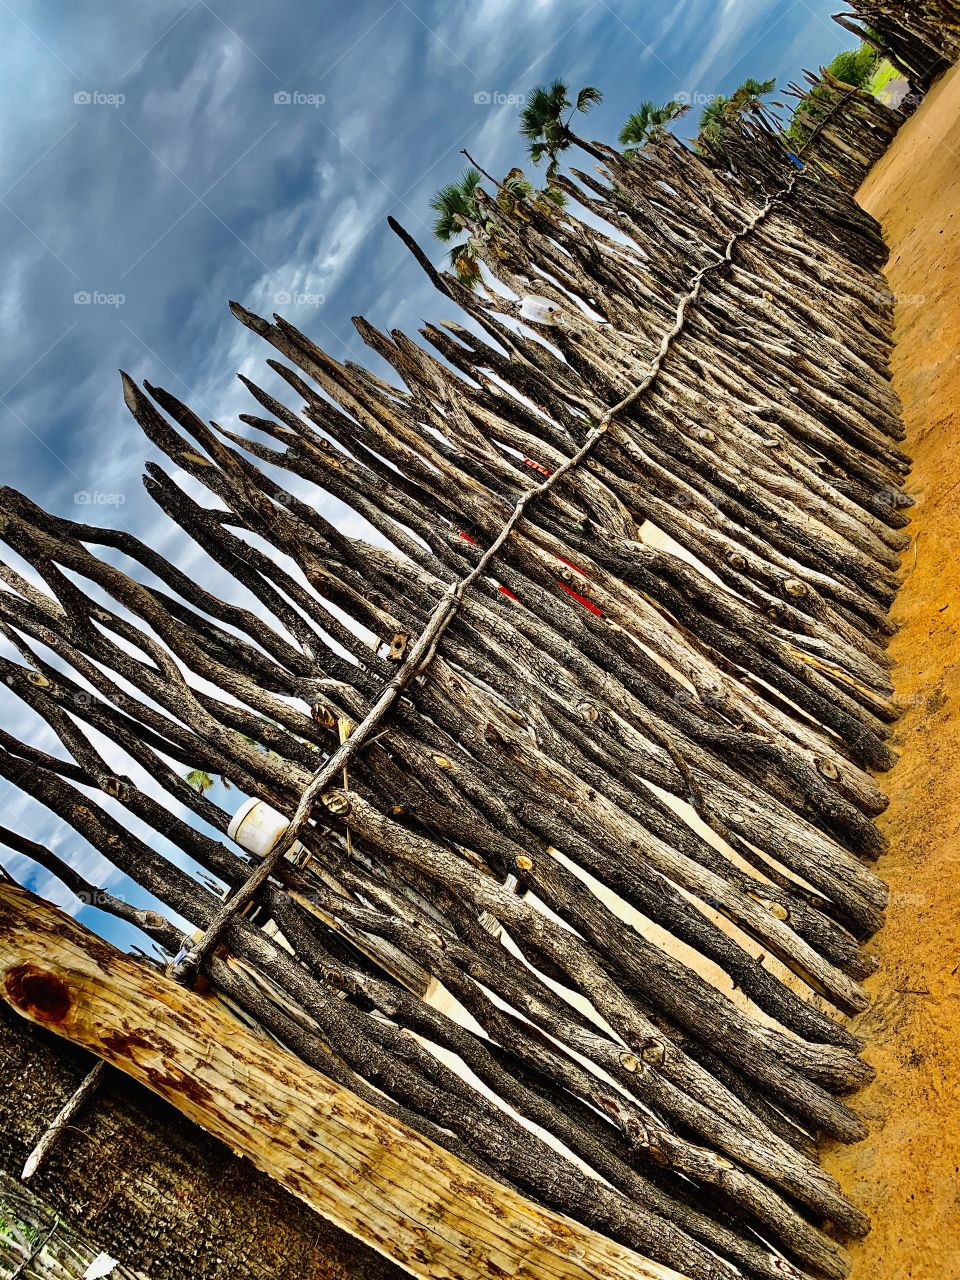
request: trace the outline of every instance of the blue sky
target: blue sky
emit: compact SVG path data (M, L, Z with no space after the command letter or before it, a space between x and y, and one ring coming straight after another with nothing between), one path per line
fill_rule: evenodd
M748 75L785 82L828 60L852 41L830 18L837 0L276 0L267 5L242 0L154 0L121 8L114 0L0 0L4 131L0 143L0 218L6 255L0 312L0 410L5 480L59 515L126 526L201 572L200 559L178 541L142 491L140 475L151 448L122 406L117 368L166 386L205 417L230 426L250 404L233 376L241 369L264 383L265 348L226 311L229 297L267 316L278 309L337 357L369 358L349 320L362 313L380 328L414 328L446 307L385 223L390 212L429 246L429 196L463 169L462 146L497 174L524 160L516 125L516 97L554 76L601 87L606 97L583 131L612 143L625 117L642 101L727 92ZM107 870L83 842L33 801L5 792L5 822L97 874ZM53 740L9 698L0 705L6 727L55 750ZM75 911L77 903L41 876L40 888ZM82 912L90 927L113 933L99 912ZM22 878L27 868L0 848L0 858Z

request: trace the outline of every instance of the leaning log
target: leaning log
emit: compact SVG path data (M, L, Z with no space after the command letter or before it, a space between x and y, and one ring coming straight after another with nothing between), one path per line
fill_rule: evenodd
M76 1259L82 1255L84 1267L102 1250L120 1261L110 1280L179 1280L192 1275L208 1280L344 1280L400 1280L407 1272L320 1216L155 1095L119 1071L109 1070L97 1093L42 1163L28 1188L19 1179L24 1160L60 1103L71 1097L90 1069L90 1054L18 1016L0 1000L0 1213L5 1219L24 1222L42 1237L56 1221L60 1225L44 1252L44 1262L70 1252L70 1276L76 1276ZM23 1249L0 1256L0 1274L6 1262L12 1271L23 1259ZM55 1267L49 1280L62 1280Z
M243 1155L313 1208L419 1277L508 1275L535 1280L679 1280L678 1273L648 1261L571 1221L545 1211L467 1165L234 1021L219 1003L201 998L105 944L72 919L23 890L3 883L0 887L0 979L4 999L21 1015L88 1049L144 1085Z

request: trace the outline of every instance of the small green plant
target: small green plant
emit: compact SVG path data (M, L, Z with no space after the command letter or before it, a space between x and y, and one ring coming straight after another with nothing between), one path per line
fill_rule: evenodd
M10 1218L0 1214L0 1237L10 1240L21 1245L25 1243L32 1247L37 1245L41 1239L41 1232L30 1224L20 1219Z
M187 784L202 794L213 787L215 780L210 774L205 771L197 769L189 772L185 777Z

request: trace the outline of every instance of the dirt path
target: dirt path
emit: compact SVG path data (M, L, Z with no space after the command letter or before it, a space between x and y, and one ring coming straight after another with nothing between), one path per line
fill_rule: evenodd
M898 700L906 708L895 735L901 761L883 780L892 802L881 821L892 847L879 866L892 891L887 923L873 944L882 968L868 984L874 1004L856 1026L870 1041L866 1055L878 1071L877 1081L859 1095L858 1104L872 1131L860 1146L826 1152L826 1162L851 1197L874 1217L869 1239L854 1248L853 1280L960 1280L960 792L960 317L960 66L939 82L860 190L859 202L881 221L891 253L886 273L899 300L893 370L909 433L906 446L915 463L906 489L917 501L911 528L915 543L905 556L906 579L893 613L902 628L892 643Z

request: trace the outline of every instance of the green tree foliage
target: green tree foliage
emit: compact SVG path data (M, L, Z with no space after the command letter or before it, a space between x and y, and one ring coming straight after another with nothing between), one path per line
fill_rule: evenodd
M482 180L481 174L474 168L468 168L457 182L450 183L441 188L431 200L431 208L435 211L434 234L443 244L468 234L471 227L480 221L480 211L477 199L477 190ZM475 288L481 278L480 267L475 247L469 239L451 246L450 263L458 277L469 288Z
M726 130L735 126L747 116L753 116L771 128L778 128L775 118L770 115L765 99L775 90L775 79L759 80L747 78L729 96L717 95L706 105L700 117L697 143L698 149L707 150L715 147L721 141Z
M688 105L672 100L658 107L649 100L643 102L635 113L631 114L620 131L619 142L627 148L625 153L628 157L645 144L662 136L668 124L690 110Z
M530 158L534 164L540 164L545 157L554 165L560 153L566 150L572 145L577 145L602 160L603 155L571 130L570 123L576 113L585 113L602 100L601 90L588 85L580 89L574 102L570 99L567 84L558 79L548 86L538 86L527 96L520 118L520 133L528 141Z
M877 51L871 46L864 43L858 49L840 52L825 69L836 78L853 87L866 88L876 68L878 57Z
M451 246L449 257L450 263L460 281L473 290L482 279L476 241L472 233L479 231L486 236L496 236L496 227L477 195L483 177L476 168L468 168L458 181L444 186L432 197L431 206L435 214L433 233L444 244L467 236ZM498 186L496 205L506 213L528 218L527 208L533 208L550 215L565 204L565 197L559 189L549 185L542 191L537 191L519 167L514 167Z

